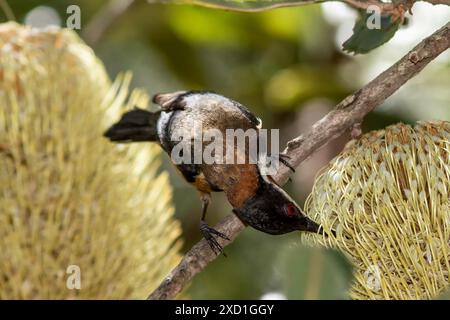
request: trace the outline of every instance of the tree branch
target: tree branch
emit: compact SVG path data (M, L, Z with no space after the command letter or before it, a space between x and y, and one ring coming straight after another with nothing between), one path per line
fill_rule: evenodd
M146 0L150 3L173 3L197 5L205 7L230 11L247 12L260 12L278 8L304 6L305 5L316 4L334 1L346 3L352 7L358 9L366 10L369 6L374 5L378 6L383 14L389 15L393 15L397 18L402 18L404 13L410 10L415 2L427 2L435 5L439 4L446 5L450 5L450 0L397 0L395 4L391 2L384 2L380 0L312 0L278 1L262 1L265 5L257 5L261 2L254 1L230 0L215 1L209 0ZM248 5L253 4L254 6Z
M450 21L442 28L421 42L412 50L397 62L365 86L346 98L336 106L334 110L313 125L310 131L304 135L296 138L289 142L284 152L290 157L291 165L296 167L304 160L325 144L361 123L364 117L376 107L382 103L410 79L418 73L430 62L450 46ZM201 272L216 256L210 249L206 241L202 239L195 245L191 249L151 295L147 299L171 299L181 292L197 273ZM218 239L222 246L230 244L245 227L235 215L231 214L224 218L215 228L229 237L231 241ZM275 179L281 184L287 181L290 170L281 165Z
M438 4L450 6L450 0L422 0L428 2L434 5L438 5Z

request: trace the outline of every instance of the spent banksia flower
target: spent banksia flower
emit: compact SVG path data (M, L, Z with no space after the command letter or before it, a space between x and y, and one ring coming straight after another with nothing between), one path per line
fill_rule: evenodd
M126 103L130 78L127 74L111 85L103 66L91 50L71 30L57 29L36 30L13 23L0 25L0 298L22 299L29 298L87 298L145 298L178 260L180 226L173 218L170 187L167 174L159 174L158 148L150 145L136 147L119 147L109 143L101 136L108 123L119 116L122 107L145 106L149 98L142 92L134 91ZM77 290L67 285L71 265L79 266L81 290Z
M354 266L355 279L349 295L355 299L424 299L435 298L449 284L450 245L450 123L442 121L430 122L419 122L414 128L404 124L393 125L383 130L368 133L348 147L327 166L316 180L313 190L306 203L306 209L315 221L322 224L326 233L336 230L336 236L323 237L304 235L307 242L337 248L346 254Z

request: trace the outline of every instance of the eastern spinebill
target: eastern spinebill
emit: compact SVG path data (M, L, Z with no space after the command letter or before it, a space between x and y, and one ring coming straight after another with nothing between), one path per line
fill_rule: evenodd
M200 231L215 254L223 251L217 240L218 237L230 240L226 235L208 226L205 220L207 209L211 199L211 192L224 192L236 215L243 223L263 232L276 235L283 234L298 230L318 233L322 233L322 227L307 217L291 197L269 176L261 174L261 169L257 162L223 163L183 163L175 165L187 181L195 186L200 193L202 204L202 211L200 223ZM152 101L160 106L161 110L154 112L136 108L123 114L122 118L103 134L112 141L124 143L148 141L157 143L170 155L173 148L180 141L178 137L183 137L183 141L194 141L192 129L194 122L201 122L203 130L218 129L225 135L225 129L250 129L261 130L261 121L245 107L239 103L216 93L200 91L180 91L172 93L155 95ZM235 146L236 157L248 158L248 144L244 148ZM286 157L281 157L280 162L290 167Z

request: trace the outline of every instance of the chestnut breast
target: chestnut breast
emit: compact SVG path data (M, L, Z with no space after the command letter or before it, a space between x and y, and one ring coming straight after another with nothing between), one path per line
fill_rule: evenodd
M203 139L208 130L215 129L220 132L223 139L221 143L223 147L222 154L212 154L217 157L214 164L205 164L202 158L198 165L199 173L194 184L201 192L213 189L219 189L224 191L233 207L238 207L247 199L255 193L258 186L259 171L257 165L248 163L248 143L241 150L236 143L227 147L233 149L234 159L233 163L227 163L226 153L227 153L226 129L241 129L245 131L251 129L258 131L259 127L259 120L240 104L215 94L208 94L200 96L195 95L184 98L184 110L173 111L167 126L167 133L170 138L172 148L182 136L184 143L190 143L194 152L194 140ZM202 154L211 141L202 141ZM219 158L222 157L222 163L217 163ZM245 164L237 164L239 160Z

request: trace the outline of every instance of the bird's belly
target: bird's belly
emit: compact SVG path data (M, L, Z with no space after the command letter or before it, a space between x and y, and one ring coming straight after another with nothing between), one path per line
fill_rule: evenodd
M208 193L212 192L212 189L210 185L203 174L198 174L200 175L196 176L194 181L193 184L196 188L198 190L201 192Z
M203 173L200 173L200 174L196 176L194 182L192 183L196 188L198 190L202 192L208 193L213 192L218 192L223 191L222 189L216 186L212 185L211 184L206 178Z

